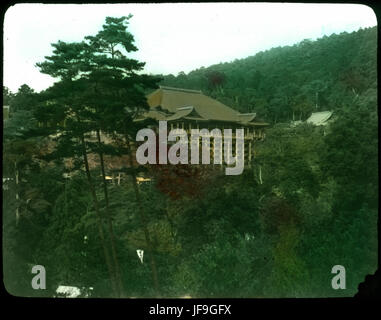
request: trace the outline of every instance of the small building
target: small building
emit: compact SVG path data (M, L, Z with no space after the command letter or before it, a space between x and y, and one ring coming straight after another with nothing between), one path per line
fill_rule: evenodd
M326 126L330 122L333 112L331 111L321 111L323 112L318 112L312 113L310 117L305 121L316 126Z
M9 119L9 114L10 106L3 106L3 120L5 120Z
M56 289L56 293L59 297L60 296L71 298L75 298L81 295L81 291L79 288L72 286L65 286L61 285Z
M73 286L71 286L59 285L57 289L56 290L56 295L53 297L58 297L75 298L79 297L81 294L85 297L89 297L91 292L93 289L93 287L85 288L80 289L80 288Z

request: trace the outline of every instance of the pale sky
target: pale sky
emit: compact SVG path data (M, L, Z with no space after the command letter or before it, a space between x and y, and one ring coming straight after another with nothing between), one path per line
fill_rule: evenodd
M254 55L258 52L279 46L292 45L306 39L316 39L323 36L345 31L350 32L363 28L377 25L376 17L372 9L364 5L348 4L300 4L268 3L161 3L154 4L17 4L9 8L4 18L4 84L14 93L24 82L37 91L45 89L57 80L47 75L41 74L35 64L44 61L44 57L52 54L51 44L60 41L72 42L81 41L88 35L95 35L101 28L106 16L118 17L133 14L128 30L133 34L138 51L129 56L146 63L144 72L152 74L177 74L181 71L188 72L195 69Z

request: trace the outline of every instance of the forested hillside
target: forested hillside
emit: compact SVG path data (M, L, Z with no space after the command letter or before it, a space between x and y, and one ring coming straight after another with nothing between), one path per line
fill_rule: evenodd
M4 121L3 156L3 224L4 284L11 294L21 296L53 296L59 285L75 286L95 297L245 297L316 297L353 296L366 275L374 273L377 267L378 164L378 116L377 111L376 28L326 37L313 42L306 40L292 47L275 48L245 59L201 69L175 77L166 75L160 83L159 78L138 74L144 64L128 58L128 52L137 50L127 29L129 17L107 18L102 31L80 43L55 42L52 55L39 64L40 71L49 74L57 80L53 86L38 94L25 84L15 94L3 87L4 103L10 105L10 117ZM256 157L240 176L225 176L206 166L202 170L186 165L150 166L144 170L123 159L132 159L128 141L135 141L138 125L132 121L139 108L147 109L144 93L155 88L157 84L185 88L198 89L243 112L252 111L272 124L266 130L266 139L255 144ZM308 117L313 110L334 110L335 120L324 129L305 123L297 126L281 123ZM46 290L34 290L31 286L33 265L46 267ZM346 288L332 288L332 269L336 264L345 267ZM122 180L111 182L105 178L121 172ZM136 175L144 174L150 181L137 184ZM137 256L137 249L144 250L143 262ZM99 131L108 136L110 143L106 143ZM114 172L111 168L117 161L120 165ZM116 47L124 54L114 56ZM117 30L118 37L111 36Z
M373 27L350 33L335 34L321 38L315 41L305 40L292 46L273 48L250 57L228 63L222 63L192 71L187 74L181 73L177 76L169 75L164 77L163 85L200 90L209 95L242 112L257 112L258 116L272 123L285 121L305 119L314 111L335 110L352 103L355 98L361 100L376 99L377 81L376 67L377 49L377 29Z

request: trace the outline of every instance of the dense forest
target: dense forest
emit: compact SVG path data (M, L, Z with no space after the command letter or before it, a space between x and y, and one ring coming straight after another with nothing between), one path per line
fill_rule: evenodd
M4 105L10 105L10 117L4 120L3 156L3 233L4 281L9 293L20 296L53 296L59 285L75 286L94 297L177 297L188 295L195 297L316 297L353 296L366 275L374 273L377 267L378 159L378 128L376 54L377 40L376 27L321 38L315 41L305 40L293 46L274 48L244 59L199 69L186 74L153 76L139 73L145 64L128 58L128 53L137 49L133 44L133 36L127 30L129 17L108 18L101 31L79 43L55 42L53 54L37 65L40 71L58 79L53 86L39 93L24 84L15 94L3 87ZM159 85L197 89L242 112L256 112L260 118L270 123L265 140L256 143L256 159L240 176L225 176L207 168L202 172L187 165L149 168L137 167L132 160L129 144L139 128L132 120L139 110L146 108L145 94ZM304 120L315 110L334 110L335 117L328 130L305 123L290 127L290 120ZM42 264L46 269L46 290L33 290L31 267ZM346 269L346 290L333 290L331 268L340 264ZM106 181L106 176L113 174L110 163L116 159L124 159L120 183ZM138 184L136 177L142 173L153 180ZM144 250L143 264L138 258L136 249ZM107 134L112 143L105 144L100 132Z
M354 99L375 99L377 87L376 59L377 55L377 29L373 27L350 33L333 34L314 41L306 39L292 46L273 48L250 57L229 63L221 63L205 68L201 68L188 73L180 72L178 76L169 75L164 76L163 85L201 90L205 93L242 112L256 112L258 116L272 123L294 120L305 119L314 111L335 110L351 105Z

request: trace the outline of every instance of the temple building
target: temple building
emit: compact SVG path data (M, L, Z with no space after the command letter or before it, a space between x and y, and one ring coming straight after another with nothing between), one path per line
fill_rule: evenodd
M3 121L9 119L9 113L10 107L8 106L3 106Z
M332 122L332 116L333 112L331 111L321 111L323 112L318 112L312 113L310 117L305 121L316 126L325 126Z
M268 124L258 119L255 113L241 113L227 106L220 102L205 95L200 91L160 86L162 87L147 95L147 102L150 108L138 116L134 121L143 121L149 119L154 120L146 126L155 130L159 128L159 121L167 121L168 132L174 129L182 129L191 137L191 129L206 129L210 132L214 129L220 129L223 136L224 129L232 129L232 157L236 154L235 145L235 129L244 129L244 155L245 167L250 167L256 153L255 142L265 139L265 133L264 131ZM108 155L104 155L105 163L107 174L106 180L117 181L119 185L121 179L125 176L123 170L129 162L128 155L117 157ZM93 153L88 153L89 168L94 169L99 165L98 155ZM214 164L214 158L215 142L210 134L210 163ZM107 134L101 132L101 141L107 144L113 143L113 139ZM87 134L86 140L94 142L97 142L95 131ZM147 177L138 177L138 183L142 183L149 180ZM130 141L133 152L136 151L137 146L135 141ZM72 167L71 158L65 161L66 167ZM39 123L39 126L51 126L49 122L44 123ZM55 139L59 134L49 136ZM199 142L201 144L203 140L203 133ZM136 159L133 158L134 164L137 165ZM200 147L200 155L203 154ZM221 150L223 155L225 150Z
M168 130L179 129L184 129L190 137L192 129L207 129L210 131L216 128L220 129L222 134L224 129L232 129L233 135L233 155L235 152L235 144L234 137L235 129L244 129L244 139L245 163L250 164L255 155L255 150L254 145L255 141L264 139L265 135L264 129L268 124L256 118L256 113L241 113L227 106L220 102L205 95L200 91L160 86L160 88L148 95L147 100L150 109L134 121L141 121L149 118L158 121L167 121ZM211 153L213 158L214 143L214 139L211 139Z

